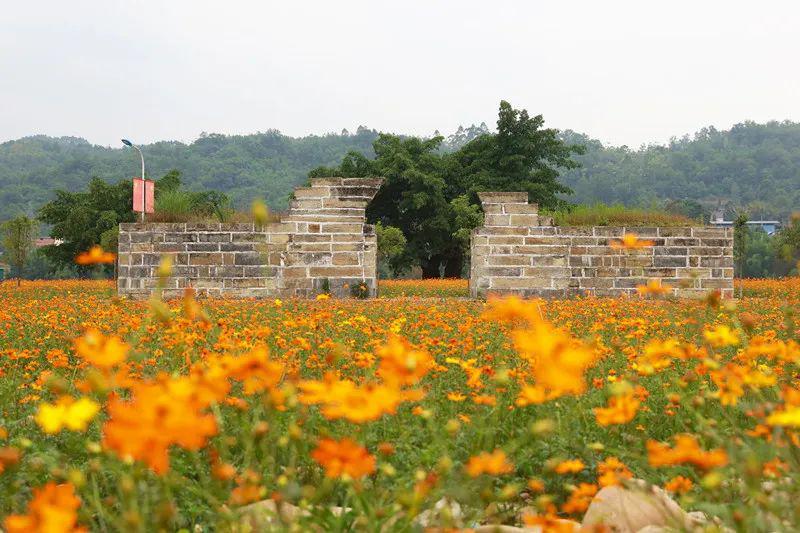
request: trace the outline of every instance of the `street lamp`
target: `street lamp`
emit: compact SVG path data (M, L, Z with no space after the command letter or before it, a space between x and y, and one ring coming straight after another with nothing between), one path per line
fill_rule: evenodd
M141 221L145 222L146 192L145 165L143 155L141 149L130 141L126 139L122 139L121 142L126 146L131 147L138 151L141 159L141 168L142 190L142 212Z

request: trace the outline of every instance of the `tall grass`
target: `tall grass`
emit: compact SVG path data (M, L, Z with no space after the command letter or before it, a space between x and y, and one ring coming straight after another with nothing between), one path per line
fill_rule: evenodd
M148 219L153 222L187 222L196 220L197 217L194 210L194 201L192 195L188 192L177 190L165 190L157 196L155 204L155 211Z
M685 216L657 209L631 208L618 204L612 205L596 204L591 206L585 205L579 205L567 210L562 210L551 212L542 212L543 215L552 216L555 224L561 226L624 226L628 227L659 226L683 226L702 225L702 222Z

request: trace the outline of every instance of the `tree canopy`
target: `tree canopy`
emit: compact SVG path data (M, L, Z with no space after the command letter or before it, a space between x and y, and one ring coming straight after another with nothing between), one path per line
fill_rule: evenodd
M358 152L349 152L338 167L320 167L310 173L310 177L338 175L346 177L383 176L386 181L367 209L368 221L400 229L407 240L403 265L419 264L425 277L457 277L462 274L470 231L482 222L476 192L488 190L501 191L507 190L528 191L530 201L554 208L564 202L556 195L570 193L569 189L558 183L559 168L572 168L575 164L570 155L582 152L580 147L569 145L558 138L556 130L543 128L544 121L541 115L532 117L524 110L517 110L504 100L500 105L496 134L483 133L452 153L439 150L444 139L440 136L429 139L407 138L381 133L373 144L374 160Z

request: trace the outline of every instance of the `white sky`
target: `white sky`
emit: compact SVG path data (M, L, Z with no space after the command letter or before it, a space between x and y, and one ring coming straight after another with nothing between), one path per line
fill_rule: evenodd
M800 119L800 1L537 1L404 0L387 1L99 0L2 0L0 7L0 142L36 133L81 136L94 143L117 146L122 136L143 144L158 140L194 140L200 132L249 133L275 128L291 136L354 129L361 124L384 131L425 135L483 121L493 127L500 99L544 116L549 126L574 129L613 144L659 143L710 124L723 129L743 120Z

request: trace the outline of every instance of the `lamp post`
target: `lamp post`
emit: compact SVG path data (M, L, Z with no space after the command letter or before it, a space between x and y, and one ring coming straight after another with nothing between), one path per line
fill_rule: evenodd
M144 222L145 220L146 202L146 190L145 167L143 155L141 149L130 141L126 139L122 139L121 142L126 146L134 148L139 153L141 160L141 168L142 190L142 208L141 221Z

